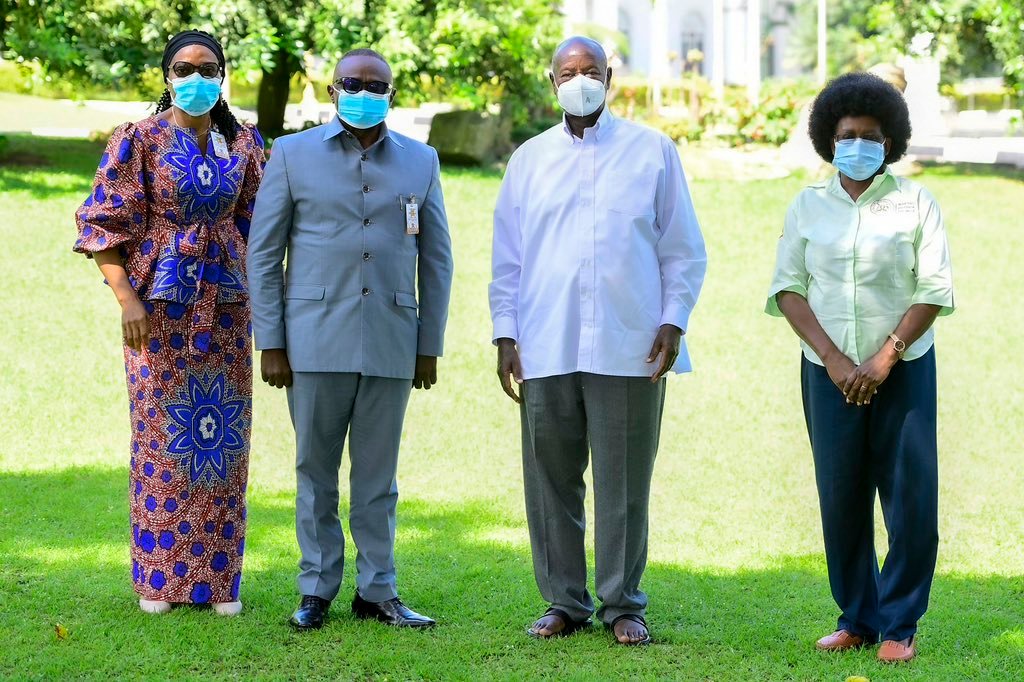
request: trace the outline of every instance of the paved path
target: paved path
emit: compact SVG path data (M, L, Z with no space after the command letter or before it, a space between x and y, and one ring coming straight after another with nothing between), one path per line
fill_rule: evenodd
M919 160L947 162L960 162L986 164L1002 164L1011 165L1024 169L1024 137L931 137L920 139L913 139L908 151Z

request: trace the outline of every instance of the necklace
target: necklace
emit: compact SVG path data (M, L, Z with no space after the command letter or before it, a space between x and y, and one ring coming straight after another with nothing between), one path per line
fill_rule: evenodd
M181 128L186 128L186 126L181 125L178 121L176 114L175 108L173 105L170 109L172 114L172 119L175 125ZM206 134L211 128L212 122L201 132L197 130L196 134L197 138L199 138Z

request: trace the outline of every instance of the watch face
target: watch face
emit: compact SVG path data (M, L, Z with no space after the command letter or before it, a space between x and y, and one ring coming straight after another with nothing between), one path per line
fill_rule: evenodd
M906 345L902 340L897 340L899 341L894 341L894 348L897 352L901 353L905 351Z

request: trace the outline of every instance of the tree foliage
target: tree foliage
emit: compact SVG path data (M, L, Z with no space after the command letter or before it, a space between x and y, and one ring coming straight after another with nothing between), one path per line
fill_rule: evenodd
M1 19L0 48L6 57L40 61L50 73L64 77L94 83L114 85L125 80L138 82L146 70L158 66L163 43L176 27L182 25L187 3L155 3L144 0L65 0L61 2L49 2L45 0L8 0Z
M980 0L977 15L986 25L987 36L994 52L1002 63L1006 80L1019 94L1024 95L1024 4L1019 0Z
M1024 84L1024 4L1020 0L828 0L828 73L835 74L854 69L863 69L881 61L894 61L899 55L916 52L936 57L942 63L944 80L955 81L967 76L997 73L1000 65L1008 84L1020 90ZM797 20L792 58L804 68L814 68L816 61L816 2L794 2L792 8Z
M322 57L332 62L353 46L372 46L391 61L402 101L411 103L439 97L475 109L501 104L503 112L522 122L532 108L550 103L544 71L562 29L556 0L191 0L65 0L59 3L42 0L9 0L0 14L0 48L5 56L38 61L49 73L82 82L106 84L138 83L158 65L164 43L171 34L188 26L207 30L221 38L231 67L260 76L258 111L260 127L270 134L281 132L291 76L306 69L306 54Z

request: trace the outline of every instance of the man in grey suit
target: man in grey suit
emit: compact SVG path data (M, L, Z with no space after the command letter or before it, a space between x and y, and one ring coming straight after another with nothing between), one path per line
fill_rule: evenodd
M348 52L339 63L329 92L340 114L329 123L276 140L257 199L250 232L248 270L255 340L264 381L287 390L289 408L296 434L297 536L302 556L298 584L303 599L290 621L298 629L319 628L342 580L344 539L339 516L338 472L346 434L350 452L350 529L357 548L354 614L398 626L430 627L434 621L407 608L398 598L394 562L397 493L396 470L404 414L412 387L428 389L436 382L436 362L442 351L453 270L451 248L435 150L389 130L383 120L394 97L391 68L380 54L366 48Z

